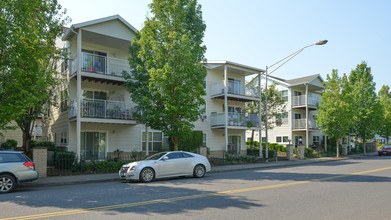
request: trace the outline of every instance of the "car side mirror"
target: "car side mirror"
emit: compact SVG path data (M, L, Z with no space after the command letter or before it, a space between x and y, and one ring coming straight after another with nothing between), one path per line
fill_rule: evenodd
M164 161L168 160L169 158L166 156L165 156L161 159Z

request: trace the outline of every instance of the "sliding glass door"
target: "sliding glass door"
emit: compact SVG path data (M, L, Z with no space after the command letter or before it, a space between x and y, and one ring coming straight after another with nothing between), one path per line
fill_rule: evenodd
M88 160L104 160L106 156L106 133L100 132L82 132L81 135L81 158L83 161Z

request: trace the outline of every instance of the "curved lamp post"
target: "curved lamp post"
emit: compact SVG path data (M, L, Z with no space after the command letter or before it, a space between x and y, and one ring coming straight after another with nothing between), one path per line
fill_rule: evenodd
M266 150L265 151L265 161L268 162L268 112L267 108L268 106L268 75L272 74L275 71L283 65L289 61L304 50L306 48L316 45L322 45L326 44L329 40L322 40L318 42L313 44L308 45L300 49L284 58L277 62L269 66L266 66L265 73L266 83L265 87L266 91L265 98L265 137L266 138L265 145ZM277 64L281 64L280 65L276 67L269 73L268 72L269 69L277 65Z

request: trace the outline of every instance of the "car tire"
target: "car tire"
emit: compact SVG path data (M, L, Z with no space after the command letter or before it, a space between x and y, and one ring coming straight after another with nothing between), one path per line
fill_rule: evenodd
M194 167L193 176L197 178L200 178L204 177L205 173L206 173L206 169L205 168L202 164L199 164Z
M140 178L140 181L145 183L147 182L151 182L155 177L155 173L153 169L149 167L142 169L140 173L139 180Z
M2 174L1 176L0 174L0 193L6 193L10 192L14 189L16 185L16 181L14 177L6 174Z

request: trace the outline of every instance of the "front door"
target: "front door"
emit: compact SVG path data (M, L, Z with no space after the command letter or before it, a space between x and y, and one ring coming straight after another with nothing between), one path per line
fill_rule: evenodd
M295 145L297 146L298 145L302 145L303 143L303 141L302 136L295 136Z
M229 145L231 149L229 149L230 153L233 154L240 154L241 146L241 136L236 136L232 135L228 137L228 139Z

